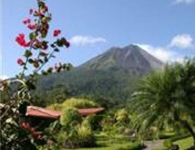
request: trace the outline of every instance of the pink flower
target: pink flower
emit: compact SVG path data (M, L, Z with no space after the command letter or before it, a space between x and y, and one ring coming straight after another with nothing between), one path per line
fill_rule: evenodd
M41 47L41 42L37 39L35 39L33 43L34 48L36 48L36 49Z
M40 139L41 138L41 134L36 132L34 132L33 134L32 132L34 139Z
M40 11L35 11L35 15L40 16L42 16L43 15L41 11L39 10Z
M42 12L44 13L48 11L48 7L44 5L42 8Z
M63 39L63 44L67 47L65 48L69 48L70 47L70 43L64 38Z
M24 34L20 34L16 37L16 41L19 45L23 46L26 42L24 38L25 35Z
M30 42L26 42L28 43L25 43L24 47L29 47L31 43Z
M28 24L32 21L28 18L24 20L23 21L24 24Z
M54 37L58 36L61 32L61 30L57 29L55 31L54 29L53 35Z
M25 47L29 47L30 46L30 42L26 42L25 39L25 35L22 33L20 34L16 37L16 42L21 46Z
M30 131L33 135L36 131L34 130L36 129L32 127L31 129L30 127Z
M19 65L23 65L24 63L24 62L20 57L17 61L17 62Z
M29 12L30 15L33 14L33 9L30 9Z
M37 25L38 24L31 25L33 24L29 24L27 27L31 30L32 30L36 29Z

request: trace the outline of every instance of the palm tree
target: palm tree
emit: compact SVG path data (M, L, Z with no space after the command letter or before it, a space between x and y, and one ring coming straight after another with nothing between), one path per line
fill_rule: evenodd
M150 75L142 80L139 87L137 92L133 94L131 104L132 109L136 112L141 121L140 126L140 132L145 130L153 125L158 126L159 128L163 126L165 121L175 123L179 123L183 128L187 129L192 136L194 141L194 147L195 145L195 132L193 131L193 127L191 123L195 118L195 61L187 59L183 64L176 63L174 64L167 64L164 69L159 72L155 72Z

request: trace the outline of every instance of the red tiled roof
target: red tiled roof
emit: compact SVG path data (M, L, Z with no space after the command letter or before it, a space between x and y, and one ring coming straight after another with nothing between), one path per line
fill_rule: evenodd
M85 116L98 113L103 111L106 109L102 107L98 108L88 108L82 109L78 109L78 111L81 115Z
M59 119L62 113L60 111L56 111L52 110L39 107L33 106L28 106L27 109L26 116L32 116L42 118L55 119ZM99 108L92 108L78 109L78 111L81 115L85 116L98 113L103 111L106 109L101 107Z
M33 106L28 106L27 109L26 116L31 116L43 118L53 119L57 119L60 118L61 114L61 112L47 109L39 107Z

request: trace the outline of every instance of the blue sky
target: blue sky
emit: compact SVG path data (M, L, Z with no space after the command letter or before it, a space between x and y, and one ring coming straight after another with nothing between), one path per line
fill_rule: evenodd
M70 40L71 46L69 49L64 49L57 56L58 59L54 59L51 63L62 62L69 62L76 66L77 66L97 55L102 53L109 48L115 46L123 47L132 44L136 44L163 61L181 61L186 56L190 57L195 56L195 0L92 0L45 0L53 17L51 25L51 29L59 28L62 30L62 34ZM21 69L16 62L21 56L24 50L15 43L15 37L22 32L28 33L22 22L23 19L29 17L28 13L30 8L36 8L36 0L20 0L16 1L10 0L1 0L0 7L0 47L1 51L0 56L0 77L5 76L11 77L18 73Z

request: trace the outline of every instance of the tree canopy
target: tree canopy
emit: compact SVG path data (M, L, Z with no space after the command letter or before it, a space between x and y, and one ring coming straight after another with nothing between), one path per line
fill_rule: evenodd
M160 128L162 128L165 123L178 123L190 132L193 137L195 142L195 134L191 124L194 120L195 108L195 60L186 59L183 63L179 63L167 64L164 69L158 72L155 72L143 79L138 88L138 91L133 94L133 99L131 103L131 107L138 116L139 119L137 128L141 131L145 130L150 127L154 125Z

